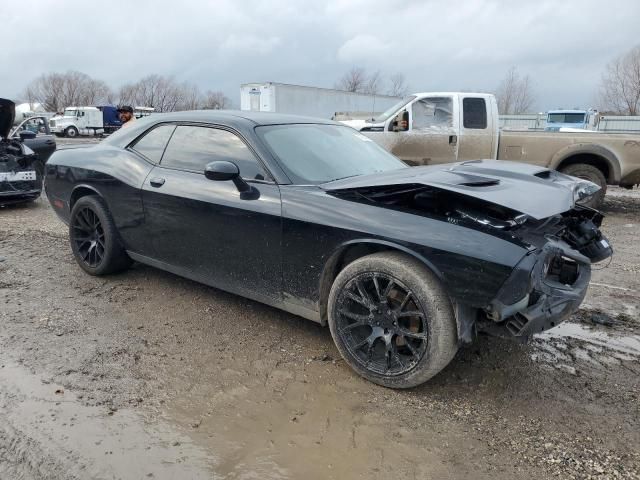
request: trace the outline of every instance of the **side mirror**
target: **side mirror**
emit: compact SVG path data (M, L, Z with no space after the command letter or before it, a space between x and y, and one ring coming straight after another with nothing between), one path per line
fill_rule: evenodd
M20 140L23 141L35 138L37 134L36 133L29 130L24 130L19 133Z
M229 161L215 161L206 165L204 173L206 178L215 181L232 181L240 193L250 192L252 188L250 185L241 178L238 166L234 163Z
M409 128L409 112L403 110L395 117L391 123L392 128L394 132L406 132Z

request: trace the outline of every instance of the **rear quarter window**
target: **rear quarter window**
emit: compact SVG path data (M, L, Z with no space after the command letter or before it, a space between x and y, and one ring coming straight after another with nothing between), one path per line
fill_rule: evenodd
M159 163L168 142L176 127L175 125L168 124L164 124L151 129L144 134L144 136L137 140L135 144L130 148L143 156L153 163Z
M483 98L463 98L463 127L469 129L487 129L487 113L485 99Z

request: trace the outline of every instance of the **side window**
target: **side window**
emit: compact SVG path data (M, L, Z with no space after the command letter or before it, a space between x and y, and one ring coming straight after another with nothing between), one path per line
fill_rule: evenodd
M221 160L233 161L239 168L241 176L248 180L254 179L265 180L268 176L256 158L242 140L236 135L227 131L208 127L186 126L178 126L168 145L162 160L162 166L203 173L206 165L211 162Z
M464 128L473 129L487 129L487 113L485 99L483 98L463 98L463 124Z
M452 99L449 97L436 97L432 98L424 98L412 104L412 129L417 130L421 130L433 128L444 128L453 126L452 117Z
M149 131L130 148L139 153L149 160L154 163L159 163L168 141L176 127L170 124L166 124L155 127Z

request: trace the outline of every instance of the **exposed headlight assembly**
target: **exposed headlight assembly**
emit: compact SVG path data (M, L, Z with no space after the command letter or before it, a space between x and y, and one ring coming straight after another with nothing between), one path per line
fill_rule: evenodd
M594 183L586 180L580 180L575 186L573 192L574 202L584 201L588 199L601 189L600 187Z

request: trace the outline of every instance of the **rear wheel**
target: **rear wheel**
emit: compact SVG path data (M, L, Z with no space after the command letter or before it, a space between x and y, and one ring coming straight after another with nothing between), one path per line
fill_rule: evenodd
M564 167L561 171L562 173L592 182L601 187L599 191L587 200L579 203L592 208L599 208L603 201L606 193L607 185L606 179L603 173L597 168L588 164L577 163Z
M117 272L128 268L132 262L123 247L118 233L104 200L97 196L92 195L81 197L75 204L70 215L69 235L72 251L77 262L86 272L92 275L103 275Z
M336 277L329 296L328 313L330 330L337 347L346 362L360 375L375 383L392 388L409 388L419 385L434 376L450 362L457 350L457 331L452 306L441 283L423 264L402 254L394 252L384 252L363 257L350 264Z

